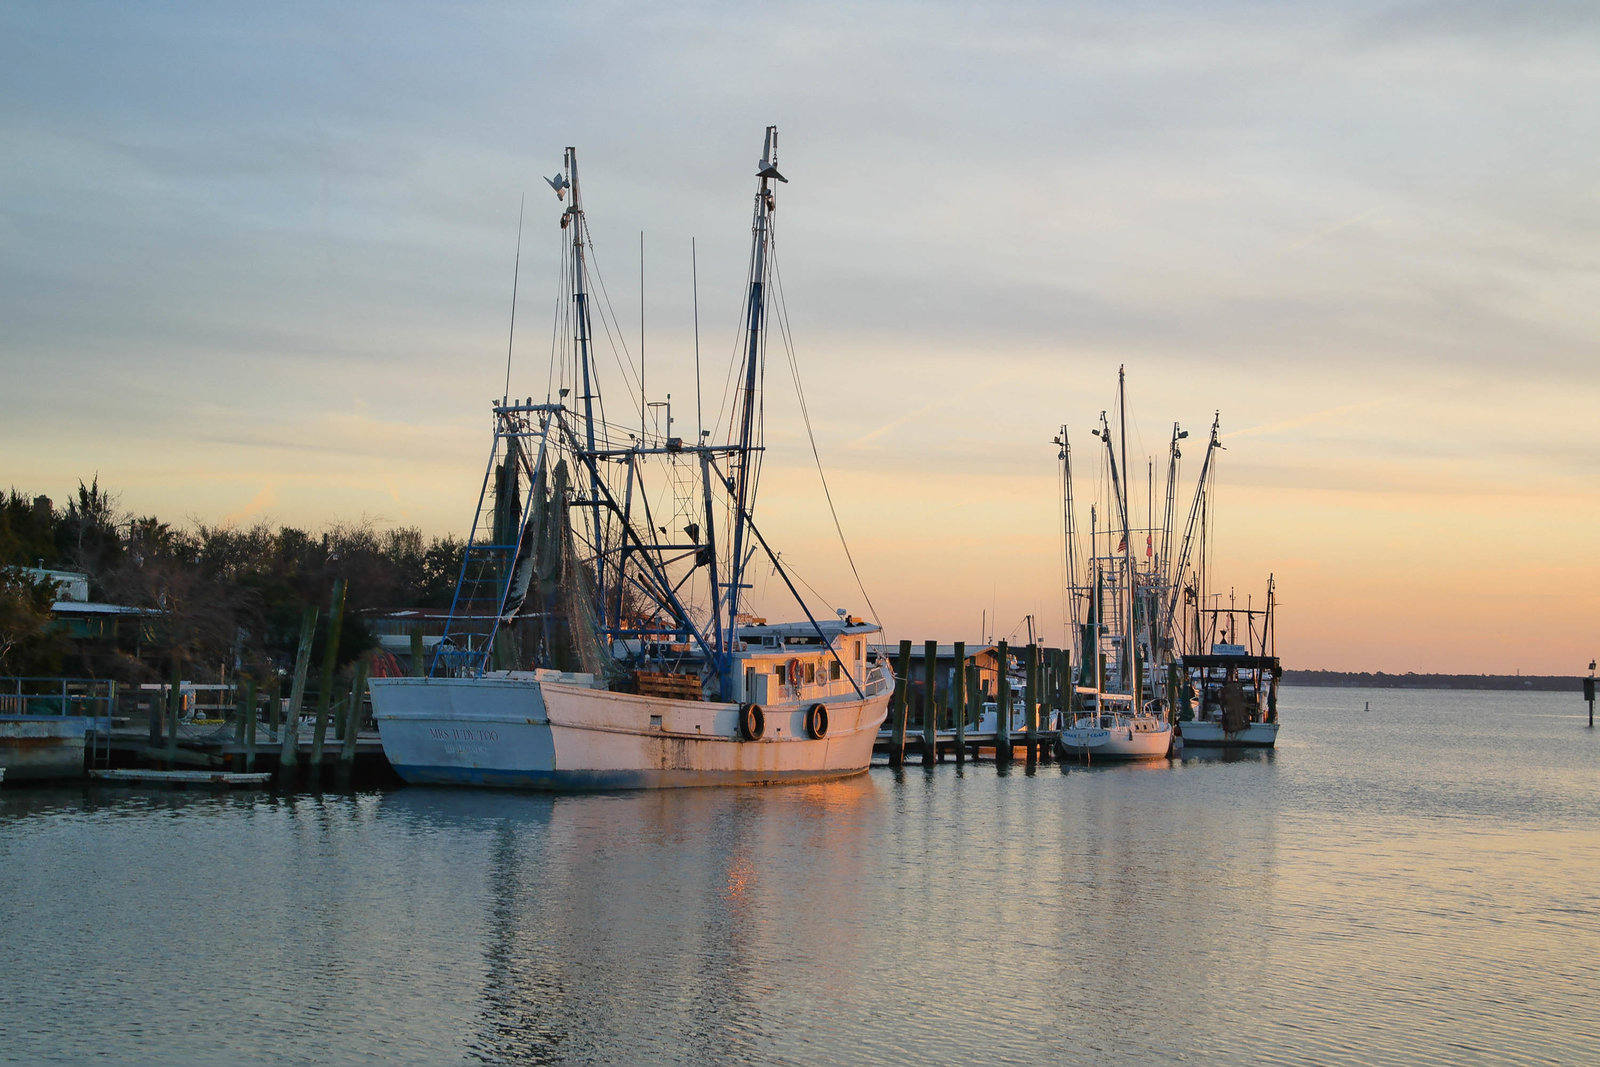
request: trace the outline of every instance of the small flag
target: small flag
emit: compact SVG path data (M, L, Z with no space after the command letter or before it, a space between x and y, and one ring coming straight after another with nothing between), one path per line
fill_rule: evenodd
M1127 546L1127 539L1125 533L1120 539L1116 551L1121 552L1126 550Z
M1148 559L1153 556L1153 552L1152 535L1147 534L1146 545L1146 555Z

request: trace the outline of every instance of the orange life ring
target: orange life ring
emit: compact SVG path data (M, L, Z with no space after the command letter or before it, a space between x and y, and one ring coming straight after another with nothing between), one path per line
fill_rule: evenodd
M801 672L801 665L798 658L792 658L787 662L786 669L788 681L791 686L797 686L800 684Z

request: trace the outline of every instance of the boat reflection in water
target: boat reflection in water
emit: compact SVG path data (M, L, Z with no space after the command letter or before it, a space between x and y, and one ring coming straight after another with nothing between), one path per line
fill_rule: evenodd
M771 974L786 974L784 998L793 998L797 971L821 1015L853 999L852 990L871 972L863 937L839 936L840 926L853 927L851 886L860 885L870 868L862 821L881 818L881 798L870 776L842 781L791 786L555 796L411 787L383 797L383 815L413 824L422 843L438 834L481 851L482 900L462 903L485 911L465 926L482 932L483 987L471 1047L484 1060L504 1063L701 1061L759 1060L776 1034Z

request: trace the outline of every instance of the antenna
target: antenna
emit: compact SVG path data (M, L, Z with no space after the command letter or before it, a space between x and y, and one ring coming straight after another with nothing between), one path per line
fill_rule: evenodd
M691 258L696 378L697 422L697 432L696 445L702 444L704 435L701 389L700 353L698 322L697 252L695 237L691 237Z
M514 274L510 329L508 339L508 349L505 391L502 396L509 397L509 383L511 368L518 283L520 264L520 241L522 236L525 200L525 191L519 199L519 221Z
M645 229L638 232L638 446L645 447L645 414L651 407L645 403Z

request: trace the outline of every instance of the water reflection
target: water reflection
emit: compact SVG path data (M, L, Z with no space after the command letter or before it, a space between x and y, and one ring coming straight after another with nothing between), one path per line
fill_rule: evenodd
M387 794L227 795L102 789L0 790L0 1060L27 1062L430 1064L946 1062L1243 1063L1587 1062L1593 1059L1592 991L1600 981L1600 888L1600 740L1552 701L1525 698L1512 731L1498 697L1386 695L1382 718L1341 707L1299 708L1276 753L1197 750L1146 766L1081 765L912 767L827 786L566 797L409 788ZM219 1019L231 1045L219 1055Z
M807 936L827 929L864 874L863 811L878 801L870 776L843 782L759 790L688 790L614 795L535 797L461 791L404 790L383 798L384 814L423 832L484 838L483 988L471 1051L482 1062L521 1064L608 1060L731 1063L760 1058L782 1035L769 1005L783 969L816 975L816 991L840 989L839 974L859 970L861 943L857 938Z

